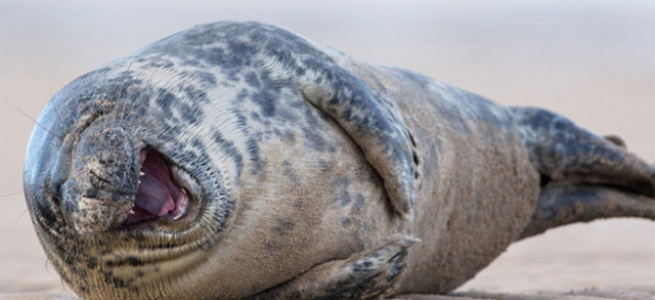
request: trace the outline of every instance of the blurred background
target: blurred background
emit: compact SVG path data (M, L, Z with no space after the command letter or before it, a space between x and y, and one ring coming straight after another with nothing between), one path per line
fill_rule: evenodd
M397 66L416 71L490 98L503 104L541 106L565 115L599 134L616 134L624 138L632 151L651 162L655 162L655 4L652 0L560 0L360 1L177 1L29 1L0 0L0 294L29 291L64 291L56 272L48 264L34 233L22 194L22 165L29 134L42 109L53 94L76 77L111 60L125 55L156 40L195 25L221 20L254 20L285 27L319 43L332 47L366 62ZM515 244L488 268L459 290L463 291L510 292L561 291L588 287L655 286L655 223L642 220L625 219L570 226Z

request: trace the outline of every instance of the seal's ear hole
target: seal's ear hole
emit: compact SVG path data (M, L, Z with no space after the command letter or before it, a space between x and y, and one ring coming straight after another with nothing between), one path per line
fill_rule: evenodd
M418 166L420 162L419 159L419 158L416 152L414 151L412 152L413 156L413 160L414 164Z

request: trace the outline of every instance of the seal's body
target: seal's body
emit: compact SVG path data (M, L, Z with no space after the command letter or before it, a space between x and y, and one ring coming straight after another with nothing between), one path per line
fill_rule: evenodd
M308 41L283 29L255 23L214 23L178 33L76 79L57 94L43 112L31 137L25 168L25 191L36 230L51 262L75 292L89 299L168 299L311 298L368 299L394 293L439 293L453 290L486 266L514 241L565 223L602 217L625 215L653 218L652 206L655 170L624 150L616 139L612 142L584 131L566 119L536 108L508 108L426 77L398 69L368 65Z

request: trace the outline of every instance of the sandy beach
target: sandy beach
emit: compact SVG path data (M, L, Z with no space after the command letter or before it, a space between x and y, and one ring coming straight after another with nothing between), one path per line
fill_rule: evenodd
M567 116L596 133L619 135L626 141L629 149L649 162L655 162L655 7L651 1L457 1L366 1L350 2L250 1L225 1L218 4L203 1L173 2L137 1L94 2L0 1L0 299L68 299L72 296L47 261L34 232L22 192L22 167L27 141L41 110L54 93L79 75L168 35L195 25L221 20L254 20L286 27L311 39L368 62L401 67L422 73L484 96L506 105L524 105L544 107ZM478 292L490 299L510 299L514 296L556 295L568 299L619 298L624 299L655 299L655 223L647 220L617 219L569 226L514 244L498 259L457 291L475 298ZM568 297L561 294L574 290L579 294Z

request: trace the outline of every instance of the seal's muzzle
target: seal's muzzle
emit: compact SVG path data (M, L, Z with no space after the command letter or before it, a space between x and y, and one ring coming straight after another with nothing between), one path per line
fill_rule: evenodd
M97 120L91 124L79 134L77 145L73 148L71 153L73 165L66 181L62 187L62 208L66 221L80 233L102 232L119 225L125 221L132 206L138 190L139 147L130 134L123 127L109 126L102 120Z

